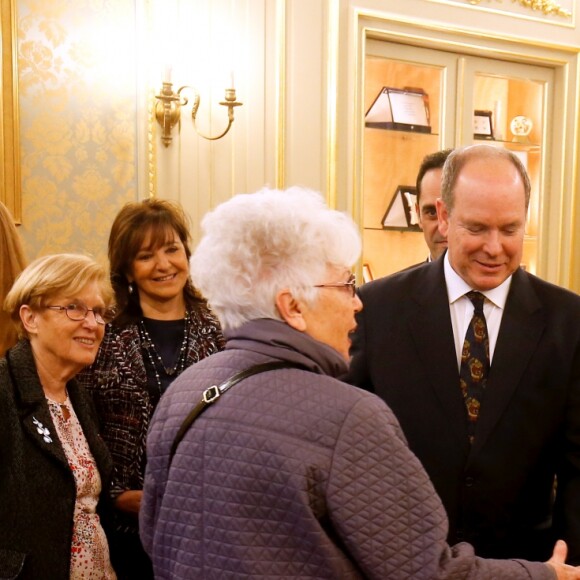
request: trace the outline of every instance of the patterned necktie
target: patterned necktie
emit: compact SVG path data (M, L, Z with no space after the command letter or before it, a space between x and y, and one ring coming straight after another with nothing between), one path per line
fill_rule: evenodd
M470 291L466 295L474 305L474 313L467 330L463 346L460 370L460 385L467 409L469 441L473 444L475 429L475 425L478 418L490 368L489 351L489 339L486 322L483 310L484 296L480 292Z

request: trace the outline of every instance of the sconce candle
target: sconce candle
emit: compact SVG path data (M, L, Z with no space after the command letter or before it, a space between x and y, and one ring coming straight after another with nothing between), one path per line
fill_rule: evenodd
M164 66L162 83L171 83L172 70L172 66L168 64Z

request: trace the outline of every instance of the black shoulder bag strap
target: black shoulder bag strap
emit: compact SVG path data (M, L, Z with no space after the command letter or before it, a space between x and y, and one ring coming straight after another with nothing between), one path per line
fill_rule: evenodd
M272 370L287 368L297 368L304 369L304 366L294 363L282 361L274 361L266 363L256 364L237 373L218 386L211 386L203 392L202 398L199 402L189 413L181 425L172 444L169 459L169 465L170 465L179 444L195 420L207 407L213 403L230 388L239 382L253 375Z

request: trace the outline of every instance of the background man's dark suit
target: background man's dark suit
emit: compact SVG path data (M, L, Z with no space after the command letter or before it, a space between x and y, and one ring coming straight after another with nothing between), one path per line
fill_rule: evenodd
M364 285L359 292L365 308L358 315L359 326L353 341L350 382L374 392L387 402L398 417L412 450L422 461L447 509L450 522L449 542L470 541L482 557L519 557L545 561L559 536L569 542L569 562L580 562L580 297L519 270L514 272L472 450L468 442L466 411L459 385L458 371L442 259ZM556 510L551 509L554 473L559 474Z

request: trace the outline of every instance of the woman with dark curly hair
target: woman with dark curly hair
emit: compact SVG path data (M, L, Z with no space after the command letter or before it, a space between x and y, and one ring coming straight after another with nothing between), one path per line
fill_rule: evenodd
M125 205L114 220L110 234L108 248L112 284L115 292L118 311L115 320L109 325L95 363L80 378L80 382L92 393L102 424L102 434L113 456L114 466L112 491L116 512L115 529L109 531L112 559L119 578L153 578L150 562L139 541L137 518L141 501L145 463L145 442L151 416L162 394L176 377L190 365L223 348L224 342L219 323L192 284L189 272L190 236L187 218L179 204L165 200L149 199Z

